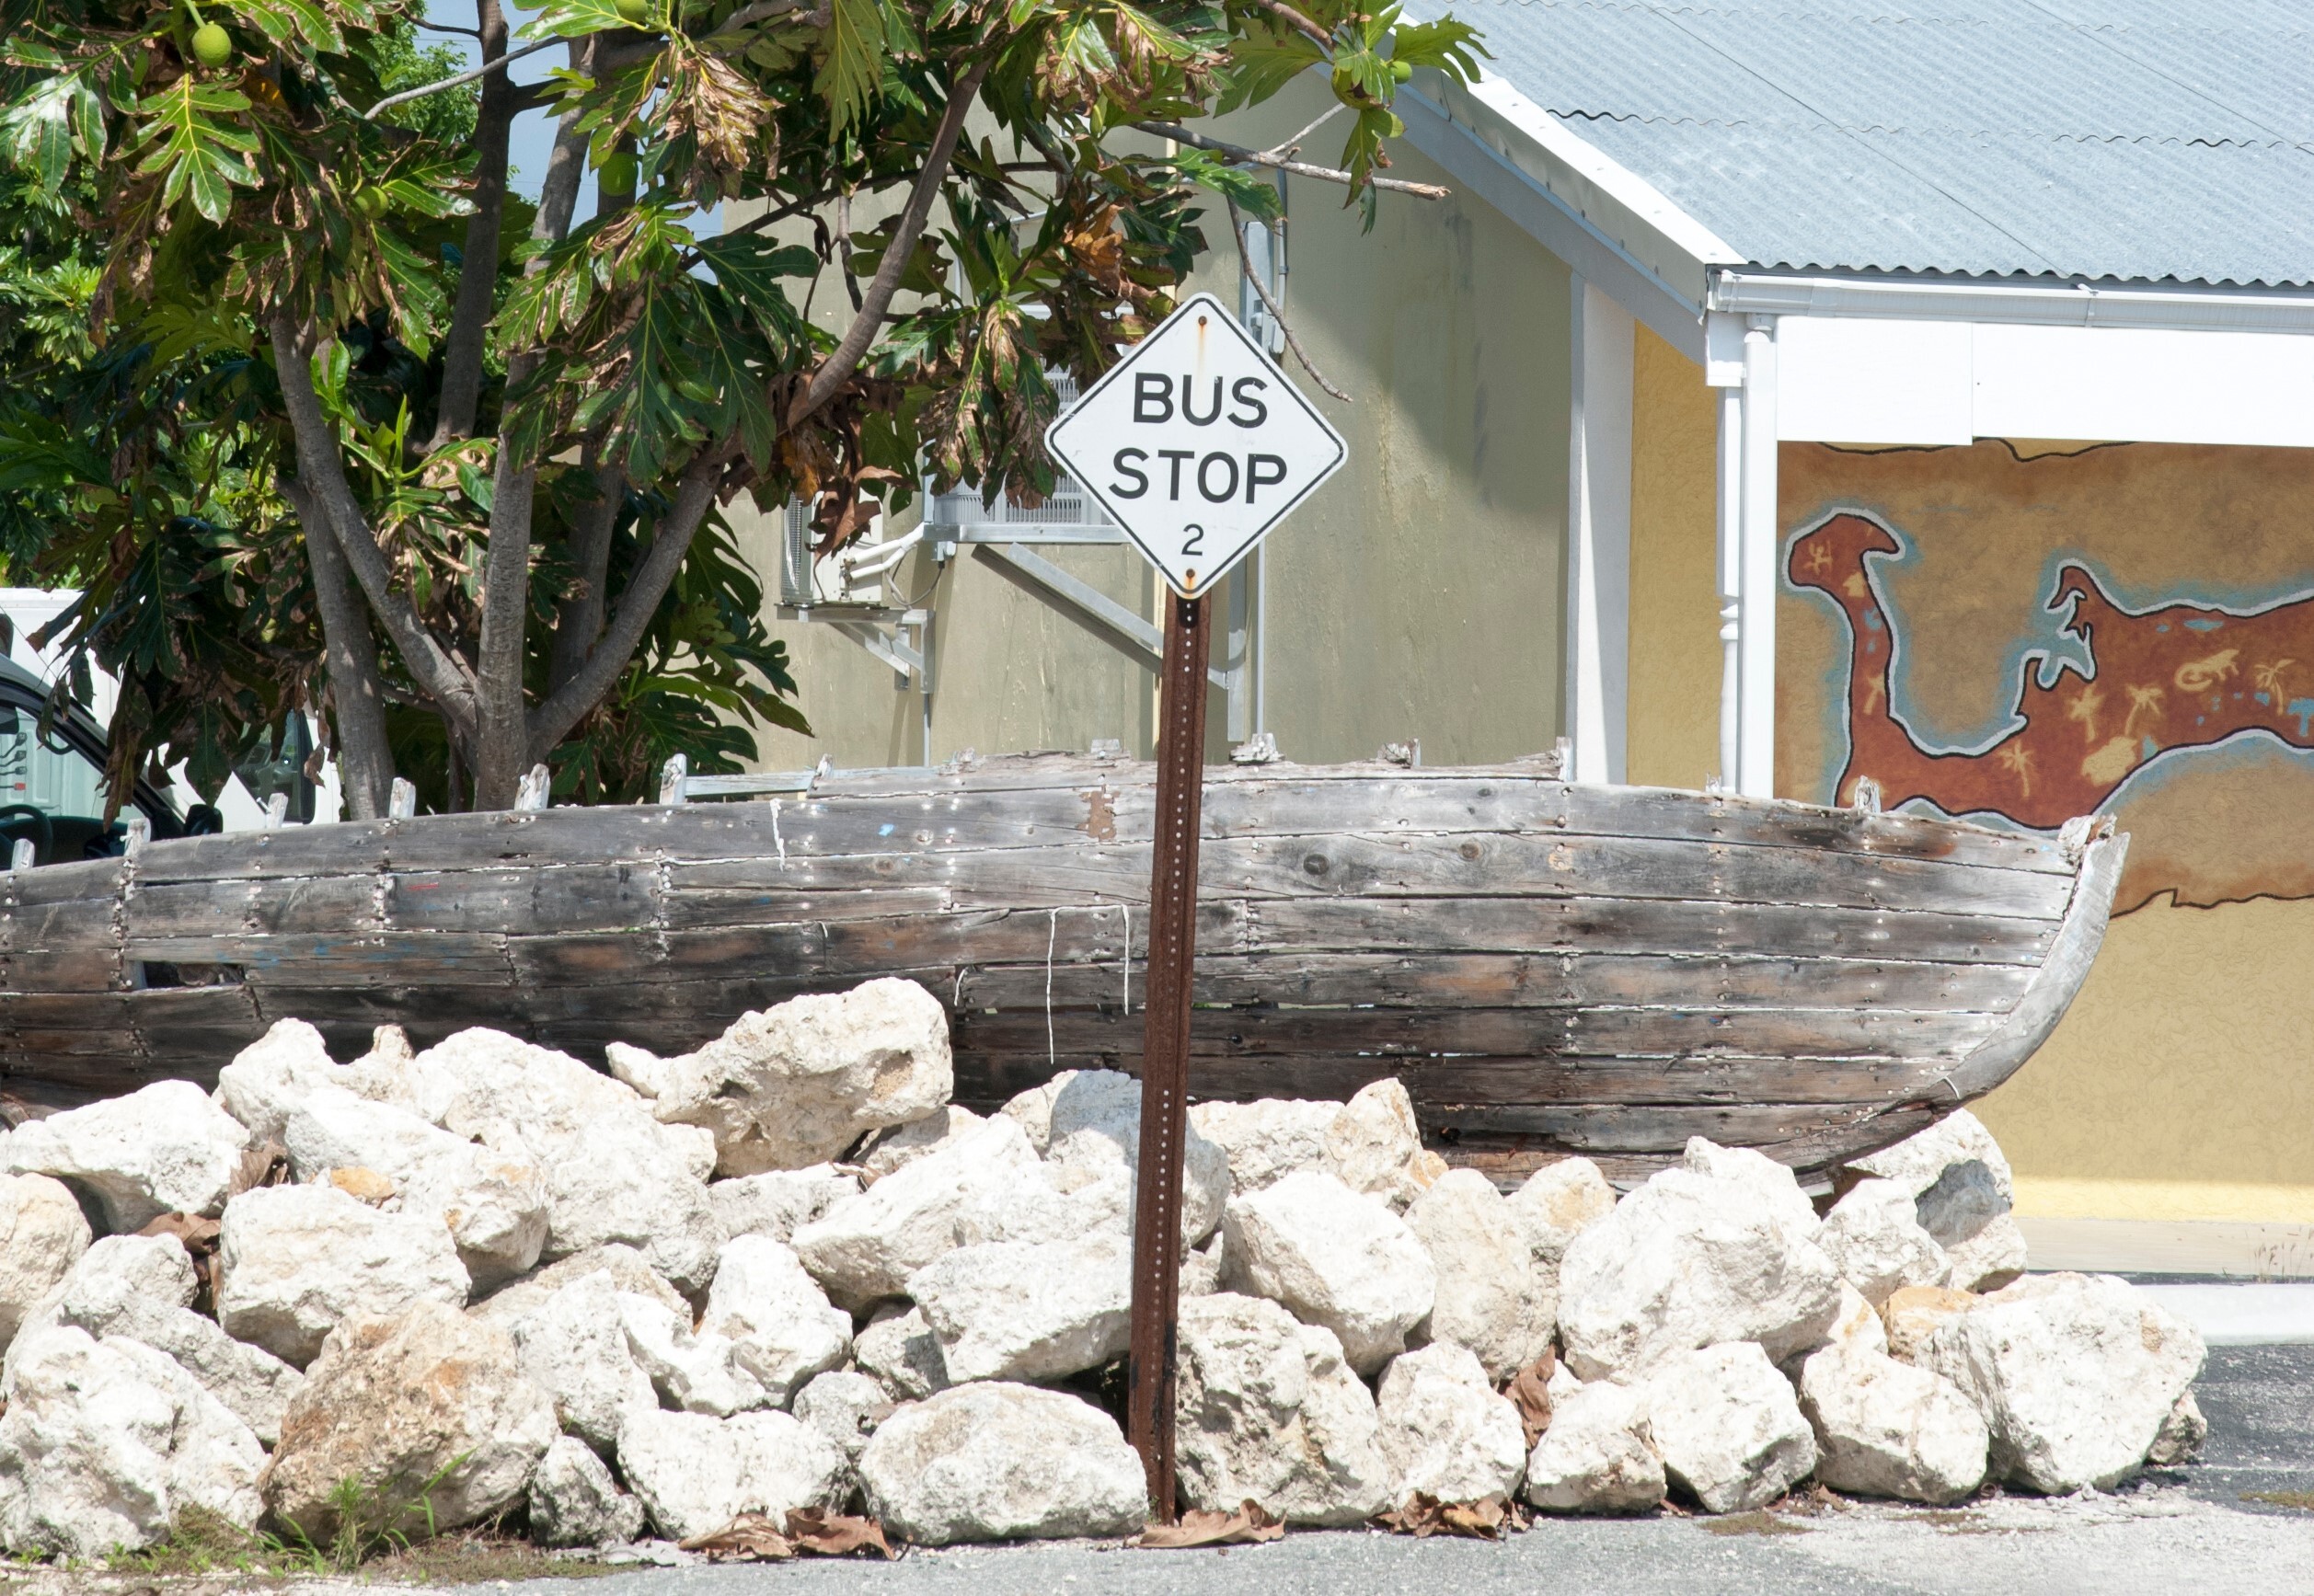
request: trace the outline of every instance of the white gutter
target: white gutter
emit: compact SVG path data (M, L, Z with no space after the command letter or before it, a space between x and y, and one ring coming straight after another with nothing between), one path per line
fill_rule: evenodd
M1714 273L1709 307L1737 315L1805 315L1813 316L1956 321L1984 324L2158 328L2173 330L2314 334L2314 292L2247 290L2226 288L2103 286L2079 282L2049 285L1974 282L1862 276L1796 275L1721 269Z

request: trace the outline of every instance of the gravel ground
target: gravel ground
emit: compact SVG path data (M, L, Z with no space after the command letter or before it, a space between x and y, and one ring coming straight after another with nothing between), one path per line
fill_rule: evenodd
M1532 1596L1562 1591L1800 1596L2060 1596L2185 1590L2193 1596L2314 1596L2314 1346L2214 1348L2198 1395L2212 1426L2203 1462L2188 1469L2159 1471L2114 1495L2049 1499L2002 1496L1951 1511L1851 1502L1800 1513L1610 1521L1546 1521L1502 1544L1410 1539L1364 1532L1297 1533L1269 1545L1192 1552L1145 1552L1080 1543L916 1552L891 1564L800 1561L785 1565L634 1567L580 1579L525 1581L522 1596ZM0 1568L0 1596L65 1596L104 1590L137 1596L173 1587L190 1596L223 1596L236 1582L99 1579ZM299 1596L378 1591L376 1583L298 1582ZM2304 1506L2256 1499L2294 1494Z

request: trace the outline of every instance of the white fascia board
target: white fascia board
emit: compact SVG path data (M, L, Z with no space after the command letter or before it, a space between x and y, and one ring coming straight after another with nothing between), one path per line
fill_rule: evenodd
M1646 181L1593 146L1497 75L1486 75L1468 86L1433 69L1421 69L1398 101L1411 142L1479 197L1488 201L1691 359L1704 361L1702 317L1714 270L1744 258Z
M2077 282L2049 285L1951 281L1871 276L1790 275L1722 270L1715 272L1709 298L1710 309L1725 313L2048 326L2149 328L2189 331L2314 334L2314 293L2221 288L2113 286Z

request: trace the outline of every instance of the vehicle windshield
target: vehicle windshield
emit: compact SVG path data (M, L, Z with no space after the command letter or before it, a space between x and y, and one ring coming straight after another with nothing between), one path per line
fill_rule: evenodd
M107 826L102 819L105 806L101 772L95 763L60 740L49 742L40 737L37 714L0 704L0 864L5 864L16 840L31 840L39 865L103 856L117 850L119 826Z

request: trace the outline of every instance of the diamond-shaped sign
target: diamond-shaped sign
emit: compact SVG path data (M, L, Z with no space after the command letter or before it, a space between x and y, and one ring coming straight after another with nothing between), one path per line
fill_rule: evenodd
M1047 448L1103 507L1176 591L1188 598L1203 594L1344 462L1344 441L1209 293L1188 299L1047 430Z

